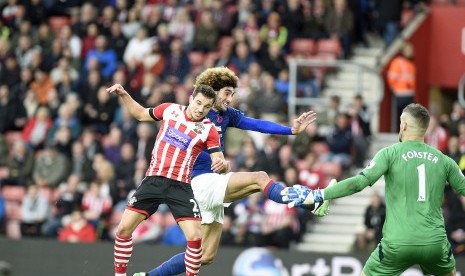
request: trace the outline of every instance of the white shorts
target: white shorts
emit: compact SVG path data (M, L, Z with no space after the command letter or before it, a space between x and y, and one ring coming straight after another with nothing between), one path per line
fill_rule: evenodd
M224 203L225 194L227 185L232 174L232 172L226 174L208 173L197 176L192 179L191 184L195 198L198 202L202 217L201 224L210 224L215 221L222 224L224 217L224 206L228 206L232 203Z

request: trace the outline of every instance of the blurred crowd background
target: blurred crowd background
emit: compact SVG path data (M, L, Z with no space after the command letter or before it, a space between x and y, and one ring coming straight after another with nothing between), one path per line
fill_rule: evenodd
M3 0L0 4L0 186L0 233L11 238L34 237L57 239L64 242L91 242L112 240L128 198L144 177L158 130L158 123L138 123L115 97L104 90L113 83L121 83L139 103L147 107L166 102L187 103L196 75L211 66L227 66L236 72L240 79L233 106L253 117L289 124L292 119L287 117L287 98L289 87L288 60L295 57L327 59L348 59L354 45L369 47L368 36L378 36L388 46L402 28L401 15L406 10L414 12L425 4L420 1L363 0L246 0L230 1L208 0L187 1L165 0L109 0L105 1ZM234 171L267 171L271 177L288 185L299 183L314 188L324 188L331 178L341 179L364 167L369 154L371 136L370 121L372 117L361 96L357 95L349 105L342 104L339 96L332 95L328 109L318 115L318 123L309 126L306 132L294 137L266 135L231 129L227 135L226 156L232 162ZM239 246L270 246L285 248L300 240L313 219L310 213L280 205L255 194L227 208L222 244ZM434 114L426 141L453 157L465 171L465 110L456 103L452 114ZM133 238L135 242L184 244L183 235L172 218L169 209L162 205L158 212L138 227ZM465 251L465 200L449 191L445 199L444 212L450 236L458 253ZM374 195L372 205L367 209L366 226L360 233L354 248L364 250L379 239L384 213L382 196ZM300 97L319 97L326 72L318 69L300 70L298 77L298 92Z

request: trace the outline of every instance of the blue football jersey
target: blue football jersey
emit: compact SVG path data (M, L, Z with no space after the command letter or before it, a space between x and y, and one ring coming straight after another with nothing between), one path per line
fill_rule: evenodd
M238 127L242 119L245 115L240 111L229 106L225 112L221 111L219 112L212 109L209 112L206 117L215 125L220 136L221 149L224 154L224 140L227 128L230 127ZM194 164L192 174L192 178L199 175L212 172L211 167L211 159L208 150L205 150L200 153Z

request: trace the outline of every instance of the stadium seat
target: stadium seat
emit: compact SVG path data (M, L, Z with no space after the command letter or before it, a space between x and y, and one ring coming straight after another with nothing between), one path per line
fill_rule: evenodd
M58 34L63 26L68 25L70 24L70 20L68 17L64 16L51 16L49 19L49 24L55 33L56 34Z
M315 52L315 44L314 40L310 39L301 38L297 38L293 40L292 39L290 47L292 56L294 56L298 54L302 55L303 57L307 57L312 56Z
M24 196L26 192L26 191L25 187L21 186L11 186L7 185L2 188L2 194L5 201L22 202Z
M317 48L317 55L322 54L332 54L337 57L339 57L340 56L342 51L340 43L338 39L321 39L323 40L318 40L316 48Z

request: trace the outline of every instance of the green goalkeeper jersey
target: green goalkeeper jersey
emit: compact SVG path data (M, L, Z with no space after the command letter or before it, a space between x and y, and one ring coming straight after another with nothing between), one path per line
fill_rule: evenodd
M446 237L445 228L441 208L444 192L444 186L448 183L462 194L465 192L465 180L457 164L450 158L438 150L422 142L414 141L406 141L385 148L379 151L369 165L361 172L367 178L370 185L374 184L383 174L385 182L386 218L383 230L383 239L387 242L394 244L415 245L424 245L442 242Z

